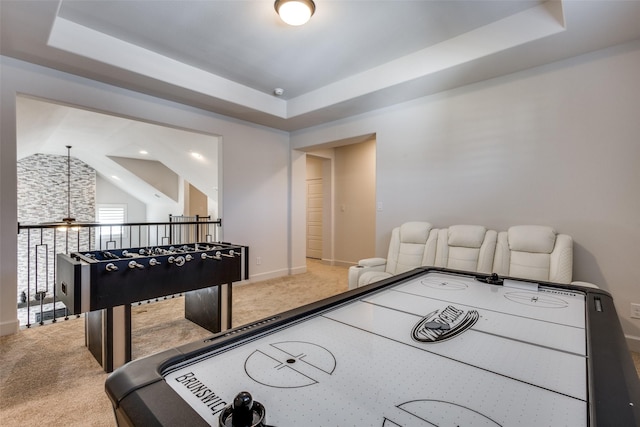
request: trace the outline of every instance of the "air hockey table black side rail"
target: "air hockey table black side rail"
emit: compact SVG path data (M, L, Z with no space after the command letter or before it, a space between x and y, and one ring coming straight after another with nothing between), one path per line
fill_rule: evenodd
M306 318L428 272L442 272L456 275L473 276L482 281L490 281L493 276L448 269L423 267L310 304L216 334L207 339L187 344L130 362L110 374L105 383L105 390L112 403L115 416L118 426L209 426L207 422L198 415L164 380L163 373L180 363L196 359L213 351L237 344L267 332ZM588 388L588 422L590 427L615 426L640 426L640 382L623 334L611 295L607 292L599 289L537 281L541 285L553 286L585 292L586 316ZM500 278L520 281L516 278Z

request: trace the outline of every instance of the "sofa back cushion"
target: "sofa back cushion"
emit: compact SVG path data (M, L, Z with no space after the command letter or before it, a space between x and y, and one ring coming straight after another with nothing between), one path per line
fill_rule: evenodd
M572 265L573 257L571 236L558 234L552 227L532 225L511 226L507 232L499 232L494 261L493 271L499 275L535 280L547 281L561 283L570 283L572 279Z
M497 232L493 230L488 230L484 227L479 225L455 225L444 229L440 229L438 233L437 246L434 266L467 271L487 273L491 273L495 250L497 237Z
M402 273L423 265L425 258L429 259L435 256L434 250L428 250L428 248L435 248L435 241L436 235L433 231L431 222L407 222L393 229L387 257L387 263L385 271L393 275Z

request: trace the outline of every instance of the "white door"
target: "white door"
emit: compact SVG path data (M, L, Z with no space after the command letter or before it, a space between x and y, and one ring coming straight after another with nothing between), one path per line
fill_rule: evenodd
M306 257L313 258L322 259L322 227L323 195L323 187L322 178L317 178L313 179L307 179L307 242Z

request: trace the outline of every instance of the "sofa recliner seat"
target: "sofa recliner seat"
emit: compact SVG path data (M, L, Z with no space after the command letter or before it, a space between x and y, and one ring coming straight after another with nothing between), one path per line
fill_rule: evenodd
M431 223L427 222L414 221L405 223L393 229L390 241L387 258L369 258L358 261L358 265L349 268L349 289L379 281L424 265L433 265L435 257L435 248L438 230L434 230Z

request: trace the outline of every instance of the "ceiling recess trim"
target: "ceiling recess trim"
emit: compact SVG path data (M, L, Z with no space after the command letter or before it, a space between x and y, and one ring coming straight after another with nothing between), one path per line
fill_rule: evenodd
M254 111L284 120L303 117L312 113L394 88L410 87L418 81L425 83L440 78L441 73L464 64L468 65L494 54L565 31L563 5L561 1L548 1L523 11L358 74L330 84L292 99L286 100L248 87L111 36L71 21L56 15L47 43L52 47L171 85L187 89L211 99L244 106Z
M562 5L561 1L549 1L542 4L424 49L350 77L290 100L287 105L287 117L291 118L314 111L401 84L436 75L440 72L493 54L565 31Z
M133 44L124 41L60 17L56 16L47 42L49 46L148 77L212 97L238 104L279 117L285 118L287 103L283 100L180 62Z

